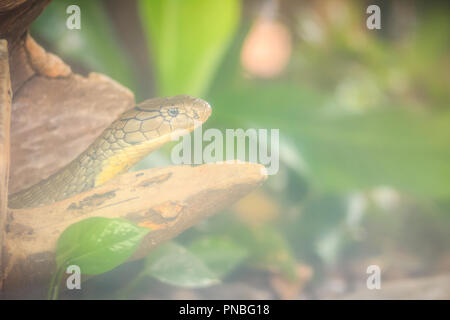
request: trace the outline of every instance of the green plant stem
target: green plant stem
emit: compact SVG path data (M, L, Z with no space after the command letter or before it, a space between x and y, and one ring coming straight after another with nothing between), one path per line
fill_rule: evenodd
M49 288L47 298L49 300L56 300L58 299L60 283L63 275L64 269L65 268L60 268L55 271L55 272L52 277Z

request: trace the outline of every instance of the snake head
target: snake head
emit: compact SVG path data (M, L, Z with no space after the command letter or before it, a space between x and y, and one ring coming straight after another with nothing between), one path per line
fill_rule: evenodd
M172 135L182 135L193 130L207 120L211 113L211 107L206 101L186 95L173 96L175 97L158 98L147 100L121 115L117 121L112 126L112 134L118 138L122 138L126 143L133 144L137 144L154 141Z
M146 116L152 115L155 120L152 123L160 122L162 125L169 126L170 131L183 130L191 130L207 120L211 113L211 106L204 100L186 95L180 95L172 97L151 99L143 102L136 107L141 113L142 120ZM167 133L166 129L159 133Z

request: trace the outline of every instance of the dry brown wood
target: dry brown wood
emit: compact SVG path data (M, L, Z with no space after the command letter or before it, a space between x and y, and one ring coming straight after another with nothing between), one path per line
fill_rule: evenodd
M40 15L43 10L52 0L29 0L25 1L21 0L2 0L0 3L0 38L6 39L9 45L10 55L14 54L14 49L24 37L32 22Z
M10 125L11 103L11 93L8 57L8 46L6 40L0 40L0 289L1 291L3 280L3 256L2 252L7 211L8 189L10 158Z
M206 217L219 211L239 199L258 186L267 178L263 165L236 162L235 164L208 164L196 167L182 166L152 169L124 174L95 189L51 205L38 208L11 210L8 215L5 251L6 262L4 287L6 291L35 285L47 281L55 266L54 251L58 237L68 226L80 220L95 216L114 218L121 217L152 229L135 254L134 259L145 256L152 248L177 235Z
M47 53L42 47L37 44L31 36L28 33L15 47L10 55L10 67L12 71L11 80L11 85L14 92L18 92L23 85L29 80L36 75L53 78L70 76L71 72L71 68L67 65L58 57L50 53Z
M27 0L1 0L0 3L0 12L3 12L8 11L24 3Z
M28 80L36 74L36 72L31 64L29 55L26 49L27 35L28 29L31 24L39 15L45 7L52 0L30 0L26 1L20 0L2 0L0 3L0 39L7 39L9 48L10 70L11 86L14 93Z

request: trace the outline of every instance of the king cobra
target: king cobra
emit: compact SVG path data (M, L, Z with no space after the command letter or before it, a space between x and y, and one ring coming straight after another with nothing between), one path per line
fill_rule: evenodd
M62 200L91 189L104 183L117 175L126 171L147 155L169 141L174 135L179 136L190 132L207 120L211 113L211 108L208 103L200 99L185 95L181 95L173 97L149 99L121 114L89 147L70 163L46 179L26 189L13 194L9 198L9 207L14 209L47 205Z

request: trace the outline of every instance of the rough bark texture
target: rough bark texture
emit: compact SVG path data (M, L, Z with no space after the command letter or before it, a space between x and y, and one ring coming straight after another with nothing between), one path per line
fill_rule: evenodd
M33 21L40 15L43 10L52 0L2 0L0 3L0 38L6 39L8 42L10 51L10 55L13 55L14 48L18 45L20 41L26 33Z
M3 270L3 253L2 249L4 245L4 235L7 211L8 189L10 158L10 125L11 103L12 94L10 84L7 42L6 40L0 40L0 289L2 288Z
M26 55L25 46L25 41L28 29L31 24L41 13L51 0L2 0L0 3L0 39L5 39L8 41L10 62L11 78L11 84L13 92L19 89L22 84L35 74L33 70L30 66Z
M261 184L266 178L264 167L257 164L209 164L195 167L185 166L177 166L166 168L158 168L124 174L95 189L54 204L38 208L11 210L8 215L5 251L6 262L4 287L6 291L37 285L48 280L55 267L54 250L59 235L70 225L83 219L95 216L114 218L125 218L152 230L142 242L140 247L134 255L134 259L143 257L153 248L173 237L210 215L231 204Z

